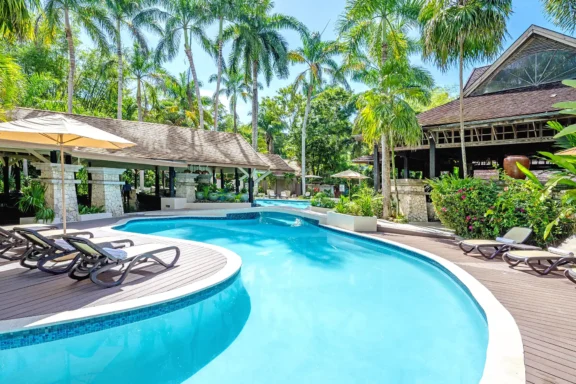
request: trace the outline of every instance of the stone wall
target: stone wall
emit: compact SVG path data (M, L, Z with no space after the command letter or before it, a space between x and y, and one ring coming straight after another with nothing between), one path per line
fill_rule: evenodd
M62 220L62 197L61 164L53 163L33 163L32 165L40 172L40 176L38 180L46 187L45 198L47 206L53 209L57 219ZM79 220L79 216L76 190L75 185L80 183L80 180L75 180L74 173L80 170L83 166L64 164L64 186L66 209L66 220L71 222Z
M87 168L87 170L91 175L92 180L88 181L92 186L91 206L103 206L106 213L111 213L113 217L122 216L124 213L121 189L121 187L124 183L119 181L119 177L124 171L124 169L94 167Z
M176 189L176 197L182 198L186 198L187 203L195 203L196 185L195 179L199 175L191 173L176 173L176 181L175 185Z
M411 222L428 222L428 214L425 191L425 185L422 180L414 179L400 179L397 180L400 208L400 212ZM394 184L392 182L392 197L396 198L395 188Z

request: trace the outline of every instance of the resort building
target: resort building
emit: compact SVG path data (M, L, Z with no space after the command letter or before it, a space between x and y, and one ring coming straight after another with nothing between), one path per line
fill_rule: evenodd
M547 125L549 121L558 121L564 126L575 123L574 118L560 113L553 105L562 101L576 100L576 89L562 85L562 80L576 78L576 39L538 26L532 26L491 65L475 68L466 83L464 91L464 111L465 133L463 139L460 134L459 99L419 114L419 121L422 127L422 142L416 147L395 147L398 174L405 178L429 178L453 171L457 167L462 171L460 141L465 141L469 174L478 177L489 177L496 167L502 168L504 158L510 155L525 155L531 159L531 169L546 169L549 165L536 156L539 151L556 151L554 135L558 133ZM357 163L373 164L376 159L376 153L371 156L364 156L353 161Z

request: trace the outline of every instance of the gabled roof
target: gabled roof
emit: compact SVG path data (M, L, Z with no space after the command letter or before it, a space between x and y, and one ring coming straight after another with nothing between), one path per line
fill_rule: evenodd
M489 65L481 67L475 68L474 69L467 81L464 87L464 91L466 91L472 83L473 83L483 74L490 68L490 65Z
M183 161L190 164L226 167L240 167L264 169L268 169L269 165L265 162L244 138L238 134L203 130L160 124L134 121L120 120L72 114L58 113L124 138L137 144L133 147L113 152L101 149L92 149L88 148L76 149L74 153L84 153L88 159L91 154L97 155L112 155L129 159L136 163L141 159L153 159L175 161ZM22 119L55 114L55 112L23 108L15 108L10 115L14 119Z
M464 96L468 97L487 80L506 64L510 61L514 59L514 55L521 51L532 41L539 38L544 39L549 45L554 43L576 48L576 39L572 37L544 28L534 25L532 25L491 65L479 75L474 71L467 84ZM536 45L535 49L538 49L538 45Z
M293 173L294 169L283 159L279 155L275 154L270 154L258 153L262 160L268 164L270 171L274 172Z

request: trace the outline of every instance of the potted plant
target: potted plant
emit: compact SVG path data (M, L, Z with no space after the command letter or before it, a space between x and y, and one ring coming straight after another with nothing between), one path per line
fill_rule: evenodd
M219 200L220 194L218 193L218 189L214 184L210 184L209 187L208 200L214 202Z
M249 201L249 197L247 189L245 187L241 189L241 191L240 198L242 202L247 202Z
M196 191L195 195L197 200L204 200L205 195L204 195L203 191Z
M52 223L55 217L55 213L51 208L46 206L45 199L45 187L41 184L37 182L33 182L29 186L22 189L22 196L18 202L18 209L22 212L35 212L34 222Z

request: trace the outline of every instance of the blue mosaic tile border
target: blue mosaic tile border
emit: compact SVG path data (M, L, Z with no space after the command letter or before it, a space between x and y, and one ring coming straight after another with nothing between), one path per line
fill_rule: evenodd
M163 315L197 303L228 288L235 280L239 275L239 271L237 273L221 283L217 285L193 294L170 301L132 310L60 324L51 325L44 327L5 333L0 334L0 350L18 348L67 338L100 331L106 329L136 322Z
M427 257L417 252L405 248L399 245L383 242L375 238L358 236L347 232L341 231L339 229L325 226L321 226L325 230L335 232L347 237L353 238L356 240L361 240L385 248L391 248L423 261L442 271L444 273L450 278L468 295L483 317L486 322L488 320L485 312L481 305L477 301L472 293L466 285L448 269L443 265L434 260Z

